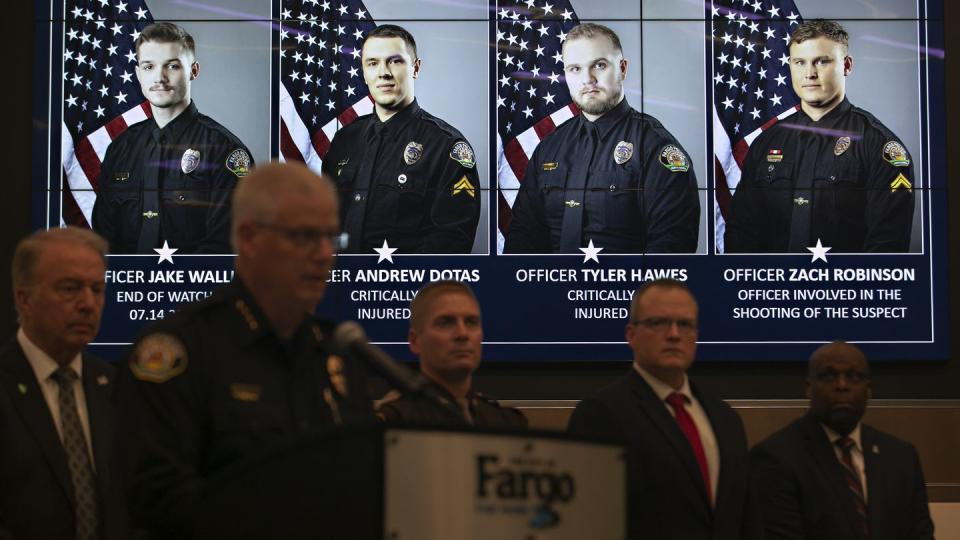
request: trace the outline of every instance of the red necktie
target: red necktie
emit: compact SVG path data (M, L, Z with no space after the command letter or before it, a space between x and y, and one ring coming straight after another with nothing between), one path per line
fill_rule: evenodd
M675 392L668 396L666 401L674 410L676 420L681 430L686 437L692 448L694 454L699 465L707 495L708 501L712 501L711 486L707 460L699 434L694 421L685 408L685 397L680 393Z

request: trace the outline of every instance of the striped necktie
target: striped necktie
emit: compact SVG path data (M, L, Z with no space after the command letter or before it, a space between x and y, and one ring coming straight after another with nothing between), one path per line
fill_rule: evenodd
M841 464L843 465L844 479L850 491L857 515L857 520L865 536L869 537L869 525L863 488L860 475L855 464L852 459L852 450L856 445L854 441L848 437L844 437L837 440L835 443L841 450Z

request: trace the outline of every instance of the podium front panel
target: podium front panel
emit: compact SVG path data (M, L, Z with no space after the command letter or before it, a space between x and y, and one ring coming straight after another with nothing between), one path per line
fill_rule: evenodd
M621 540L626 538L626 468L623 450L616 446L527 436L448 432L432 432L392 429L384 432L384 470L385 538L426 540L473 539L561 540L566 539Z

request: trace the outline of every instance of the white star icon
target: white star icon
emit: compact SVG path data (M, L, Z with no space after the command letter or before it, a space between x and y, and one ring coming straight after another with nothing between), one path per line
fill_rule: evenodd
M379 255L378 264L386 260L392 264L394 262L392 256L397 248L390 248L386 239L385 238L382 247L373 249Z
M584 257L583 264L591 260L595 262L599 263L598 254L605 248L599 247L595 247L592 238L589 242L588 247L578 249L584 253Z
M154 248L154 251L160 256L157 263L158 265L165 261L167 261L174 265L173 254L179 250L176 248L171 248L166 240L161 248Z
M818 238L816 246L807 248L812 254L811 264L819 259L828 262L826 256L827 252L829 252L832 248L823 246L821 240Z

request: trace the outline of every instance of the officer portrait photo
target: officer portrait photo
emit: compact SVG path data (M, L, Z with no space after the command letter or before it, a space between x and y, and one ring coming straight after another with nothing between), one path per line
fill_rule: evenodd
M389 246L401 254L483 253L487 252L486 217L488 179L484 179L487 155L487 123L482 70L462 70L466 60L486 51L484 28L472 21L404 21L402 26L383 23L365 34L359 44L361 74L373 103L372 111L337 129L322 162L322 170L337 182L344 230L350 240L346 253L375 255L374 249ZM368 5L373 13L375 3Z
M704 73L692 67L702 63L703 49L690 45L703 31L688 21L640 21L636 3L612 1L599 3L572 2L581 23L566 30L554 60L539 60L546 75L562 74L557 85L553 76L527 83L523 71L506 70L522 89L507 96L501 87L499 97L508 102L498 110L501 125L508 118L511 132L518 122L509 109L525 107L526 84L536 96L562 94L570 103L571 116L564 108L548 116L558 127L539 141L522 170L512 162L511 133L506 133L506 155L511 171L500 171L500 192L509 205L509 225L504 227L504 215L499 216L506 254L580 253L591 245L605 253L705 253L706 231ZM542 133L541 123L516 136L526 151L533 132ZM510 179L510 172L523 170L522 178ZM509 41L501 47L505 54L511 54ZM603 20L602 24L587 22L591 16Z
M792 25L783 72L789 71L787 81L799 102L799 110L763 130L752 142L740 167L741 175L729 205L724 234L718 234L718 251L729 253L808 253L808 248L822 245L834 253L901 253L922 251L921 203L924 196L920 140L921 120L915 21L840 21L810 17ZM797 2L800 13L853 16L849 7L826 8L819 2ZM886 2L908 16L911 8L907 2ZM896 47L892 43L913 43L914 47Z
M53 103L54 109L62 109L62 134L51 131L51 136L62 139L60 158L65 179L63 191L52 192L50 227L64 223L93 228L108 240L112 255L151 254L166 243L180 254L230 254L228 206L230 192L255 163L270 158L270 30L249 20L221 21L214 10L237 4L219 0L203 6L187 5L171 0L156 0L126 16L115 16L112 5L84 7L73 1L66 2L64 30L64 63L54 57L52 77L65 79L63 103ZM256 17L269 18L271 6L248 2Z

